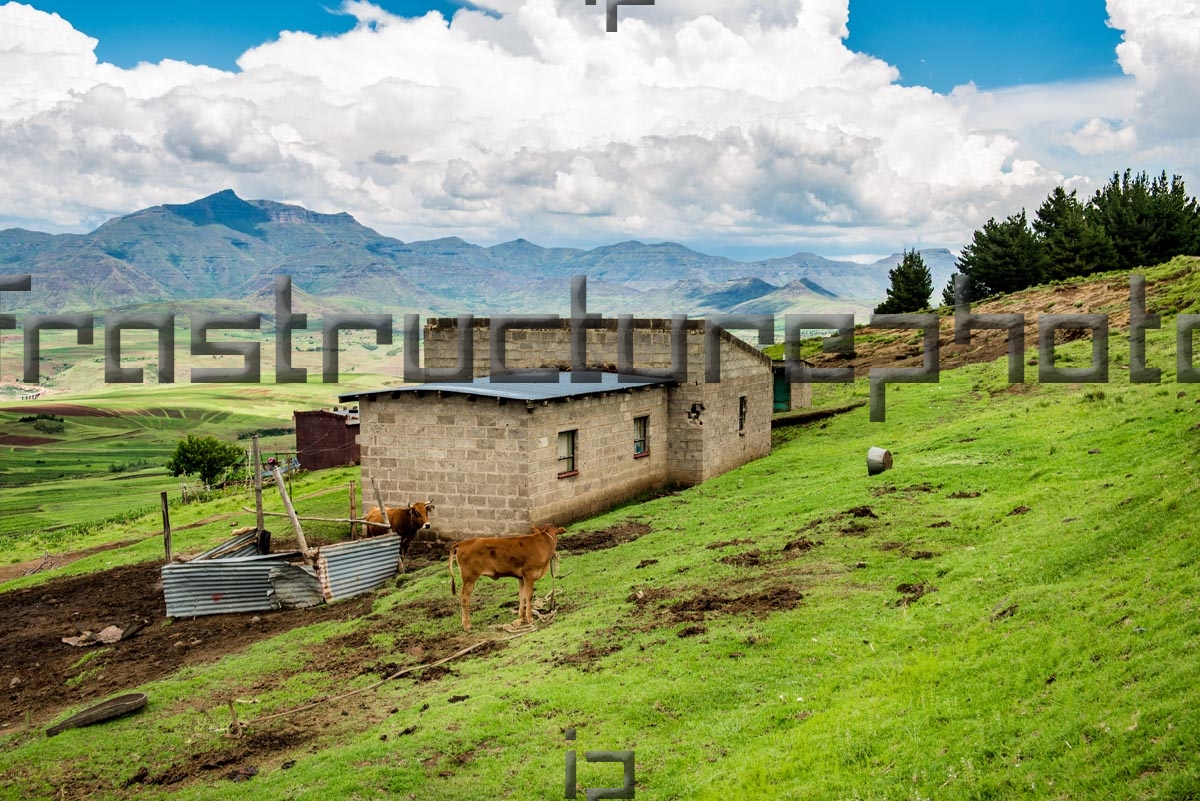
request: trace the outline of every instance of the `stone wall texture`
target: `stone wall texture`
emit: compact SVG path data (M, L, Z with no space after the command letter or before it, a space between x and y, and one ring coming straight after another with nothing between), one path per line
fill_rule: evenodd
M531 402L433 392L381 393L360 398L360 443L366 507L374 505L369 479L377 477L388 505L431 499L437 506L431 521L438 534L454 537L527 533L535 523L563 524L602 511L642 492L670 485L693 485L769 453L774 384L769 357L724 331L719 334L721 382L706 383L704 321L688 321L686 333L687 380L677 385L617 390L587 396ZM508 329L505 338L505 361L510 370L571 366L569 319L551 329ZM672 360L670 320L636 320L632 339L635 368L668 368ZM457 320L435 319L425 329L425 368L451 368L457 365ZM613 370L617 363L617 320L605 320L603 327L587 331L587 367ZM475 319L472 328L474 376L490 375L491 335L489 320ZM576 431L576 474L560 476L557 439L562 431ZM634 454L634 419L648 417L648 454Z

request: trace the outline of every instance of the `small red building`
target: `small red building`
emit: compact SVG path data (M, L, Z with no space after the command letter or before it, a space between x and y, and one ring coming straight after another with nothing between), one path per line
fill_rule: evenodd
M360 450L357 440L359 429L359 417L357 408L294 412L297 452L297 456L302 468L308 470L317 470L352 464L358 464L360 460Z

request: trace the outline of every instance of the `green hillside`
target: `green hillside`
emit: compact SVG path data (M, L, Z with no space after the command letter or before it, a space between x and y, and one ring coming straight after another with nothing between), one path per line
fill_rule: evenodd
M1175 318L1166 315L1162 330L1147 333L1149 363L1164 370L1159 386L1128 383L1128 339L1118 331L1111 340L1112 382L1104 385L1007 383L1005 360L942 372L940 384L890 386L886 423L871 424L865 407L808 426L779 429L772 455L701 485L577 523L561 540L560 606L552 624L346 699L336 696L501 633L486 627L512 620L516 582L480 582L473 606L474 635L462 635L441 562L403 576L347 620L315 622L142 685L151 703L137 716L47 739L40 719L0 732L0 798L95 798L392 799L563 798L565 753L577 750L579 787L619 787L620 766L585 762L584 751L634 750L638 799L1192 799L1200 795L1200 714L1192 700L1200 677L1200 549L1194 500L1200 487L1200 388L1175 383ZM1151 306L1169 314L1196 310L1195 270L1151 291ZM868 384L816 387L817 404L836 407L867 397ZM73 564L68 572L151 557L151 542ZM870 446L888 447L896 458L894 470L868 478L864 458ZM103 656L63 677L71 688L103 679ZM1058 366L1082 366L1090 356L1089 342L1061 345ZM240 740L223 738L232 698L247 729ZM7 590L52 578L41 574L0 586ZM303 713L268 721L266 716L316 703ZM593 546L612 528L612 547Z

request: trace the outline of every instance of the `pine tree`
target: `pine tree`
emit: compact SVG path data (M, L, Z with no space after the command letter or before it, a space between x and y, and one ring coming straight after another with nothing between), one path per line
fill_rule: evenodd
M1055 188L1039 208L1032 226L1041 239L1045 255L1045 270L1043 278L1049 280L1061 279L1117 269L1117 256L1111 241L1103 229L1088 219L1084 206L1078 200L1074 189L1068 195L1061 186Z
M980 299L993 294L1014 292L1042 282L1045 271L1046 256L1041 240L1028 225L1025 210L998 223L994 217L973 233L973 241L965 246L956 264L958 271L971 279L970 294L973 299ZM952 284L948 289L952 299L953 291Z
M906 250L899 265L889 271L890 286L885 301L876 307L874 311L878 314L909 313L922 310L928 307L932 289L932 275L919 252Z
M1109 183L1095 193L1086 210L1090 222L1103 228L1115 249L1118 269L1127 270L1162 263L1179 254L1194 255L1200 250L1200 208L1194 198L1188 198L1183 180L1175 175L1168 181L1165 171L1152 181L1145 172L1134 176L1128 168L1123 175L1114 174Z

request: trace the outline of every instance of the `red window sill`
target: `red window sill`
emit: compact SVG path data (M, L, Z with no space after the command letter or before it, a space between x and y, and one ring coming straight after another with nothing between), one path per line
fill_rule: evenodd
M570 471L557 474L557 478L561 479L570 477L578 475L579 471L577 470Z
M647 451L633 455L633 459L639 459L648 457L652 454L648 451Z

